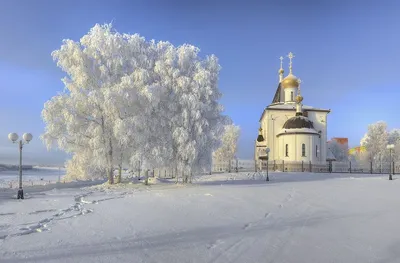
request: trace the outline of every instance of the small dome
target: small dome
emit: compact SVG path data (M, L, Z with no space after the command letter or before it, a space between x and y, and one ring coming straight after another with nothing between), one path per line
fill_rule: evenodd
M298 88L299 84L297 77L292 74L287 75L282 81L282 84L283 88Z
M297 95L295 99L297 100L295 101L299 103L303 101L303 97L301 95Z
M296 116L287 120L283 126L283 129L296 129L307 128L311 129L315 128L313 126L312 120L311 122L307 117L301 116Z
M279 69L278 73L281 74L285 73L284 72L284 69L282 68L280 69Z

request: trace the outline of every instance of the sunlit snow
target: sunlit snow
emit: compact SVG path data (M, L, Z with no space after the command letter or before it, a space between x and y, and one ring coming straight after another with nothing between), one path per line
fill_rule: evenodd
M75 184L59 184L55 187L25 187L27 200L15 200L15 189L0 189L0 262L222 262L400 262L400 229L397 222L400 217L398 194L400 180L388 181L386 175L379 176L348 174L270 173L270 181L266 182L263 175L250 173L226 174L200 176L190 185L175 185L173 179L153 179L149 187L137 182L110 187L106 185L86 186Z

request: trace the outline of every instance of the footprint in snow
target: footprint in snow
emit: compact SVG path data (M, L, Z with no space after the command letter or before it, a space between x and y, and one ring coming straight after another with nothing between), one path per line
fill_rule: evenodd
M249 228L252 227L252 223L247 223L249 224L245 224L243 227L244 231L245 230Z
M216 240L216 241L207 245L207 249L213 249L217 246L223 243L224 242L220 240Z

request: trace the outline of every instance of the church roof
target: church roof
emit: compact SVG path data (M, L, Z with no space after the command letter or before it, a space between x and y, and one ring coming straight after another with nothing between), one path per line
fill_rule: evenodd
M292 111L296 111L296 107L294 103L289 103L287 104L281 103L277 104L275 104L267 106L264 110L259 120L260 121L261 121L268 110L281 110ZM311 106L304 105L302 106L303 110L308 111L325 112L330 113L330 110L328 109L315 108Z
M281 102L280 98L281 90L281 83L279 83L279 84L273 99L272 104Z
M306 128L311 129L315 128L313 126L312 120L311 122L307 117L301 116L296 116L287 120L283 126L283 129L297 129Z

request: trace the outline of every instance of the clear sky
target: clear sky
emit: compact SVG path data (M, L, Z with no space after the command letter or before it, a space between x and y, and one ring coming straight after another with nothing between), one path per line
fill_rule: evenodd
M93 25L112 22L119 32L140 34L148 39L167 40L176 45L189 43L199 47L203 56L213 54L219 57L222 68L219 86L223 94L222 102L235 124L240 125L242 130L239 147L239 157L249 159L253 157L253 147L259 125L258 121L264 108L271 103L278 81L279 58L292 51L296 56L293 62L293 73L302 79L302 93L304 97L304 104L333 110L328 116L328 137L348 137L350 146L356 146L367 129L368 124L384 119L390 128L400 128L400 120L396 108L400 93L399 63L400 59L400 1L351 1L339 0L247 1L221 0L190 1L178 0L110 1L2 0L0 6L0 162L13 163L17 161L17 147L7 140L8 132L32 132L35 140L24 149L26 163L63 163L65 156L59 152L47 152L39 137L45 127L41 119L41 112L44 103L64 88L61 81L63 74L52 60L50 53L59 48L63 39L79 40Z

